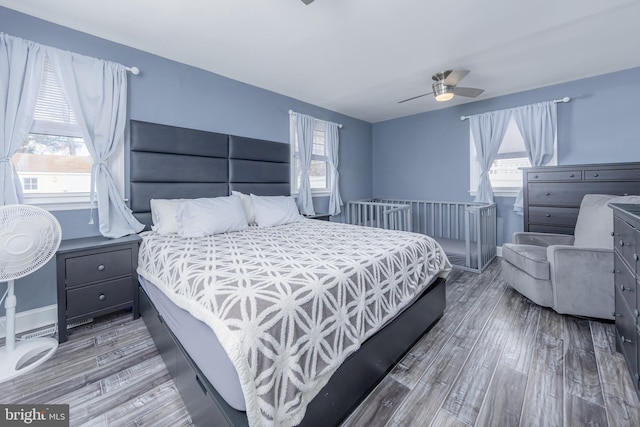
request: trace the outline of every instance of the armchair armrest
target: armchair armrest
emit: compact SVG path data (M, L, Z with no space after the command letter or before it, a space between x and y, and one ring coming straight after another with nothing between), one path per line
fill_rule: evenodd
M515 232L513 235L513 243L518 244L524 244L538 246L565 245L573 245L574 241L574 236L572 235L547 233L533 232Z
M550 270L554 299L554 309L559 313L607 319L613 319L614 303L614 277L613 273L614 259L613 249L586 248L562 245L552 245L547 248L547 258L550 264Z

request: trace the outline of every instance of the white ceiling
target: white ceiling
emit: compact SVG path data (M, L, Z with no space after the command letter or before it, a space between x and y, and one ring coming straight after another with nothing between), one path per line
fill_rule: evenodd
M640 66L640 0L451 0L317 0L307 7L299 0L116 0L100 1L74 0L0 0L0 5L59 24L260 87L369 122L375 122L442 108L472 100L460 97L445 103L437 103L431 95L398 105L399 100L431 91L431 75L444 69L465 68L472 70L460 85L486 89L477 100Z

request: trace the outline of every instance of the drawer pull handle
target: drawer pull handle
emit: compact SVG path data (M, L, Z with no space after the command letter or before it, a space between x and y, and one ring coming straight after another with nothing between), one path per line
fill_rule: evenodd
M640 311L637 309L634 310L634 314L636 317L640 317Z
M597 177L600 175L596 173L592 176Z
M540 177L537 175L535 175L534 178L536 178L536 179Z
M545 215L547 218L551 216L550 214L547 214Z
M621 287L621 291L622 291L625 292L623 291L633 292L633 289L626 287L623 285Z
M613 317L621 317L621 314L617 313L618 312L614 312L612 313Z
M107 297L103 294L100 294L98 298L100 301L104 301L106 298Z
M623 343L631 343L632 341L630 339L626 338L623 336L621 336L621 341L622 339Z
M622 245L622 248L625 244L623 240L620 240L619 243L621 247Z
M636 254L634 254L634 260L637 261L639 260L639 256Z
M575 175L574 174L570 174L570 176L572 179Z
M611 236L615 236L615 232L612 231L610 234Z
M105 270L105 266L101 264L102 265L100 265L96 268L100 271L101 271Z
M548 192L547 191L546 196L550 196L551 194L552 193Z

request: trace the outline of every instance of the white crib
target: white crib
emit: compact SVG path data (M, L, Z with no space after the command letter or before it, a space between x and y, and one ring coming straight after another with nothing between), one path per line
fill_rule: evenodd
M470 203L414 200L372 199L347 202L345 220L351 224L414 232L429 235L439 242L455 268L476 272L481 272L496 256L496 204Z

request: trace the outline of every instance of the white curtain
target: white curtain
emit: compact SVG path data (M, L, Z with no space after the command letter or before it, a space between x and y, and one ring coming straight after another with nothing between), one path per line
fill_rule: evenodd
M122 65L51 48L47 48L47 53L81 128L84 140L94 161L91 173L91 198L92 204L97 190L97 200L99 220L99 230L103 236L112 238L125 236L142 230L145 226L134 218L130 210L125 204L107 165L107 160L117 151L119 144L124 144L124 135L126 123L127 83L126 69Z
M470 127L473 137L476 150L476 157L481 169L480 180L476 194L475 202L494 202L493 192L488 173L495 159L505 134L512 112L508 110L504 110L475 115L469 117Z
M339 186L339 179L338 166L339 158L338 154L339 150L339 125L335 123L326 122L325 135L325 145L326 147L331 176L331 183L329 203L329 207L328 211L329 215L336 215L340 213L343 202L340 195Z
M23 145L32 125L35 107L39 92L44 64L45 52L41 46L35 43L0 33L0 205L15 204L22 203L22 186L16 171L11 163L11 159L17 150Z
M296 121L296 131L298 146L300 165L300 178L298 192L297 202L300 213L307 215L313 215L314 213L309 174L313 147L313 135L315 118L304 114L294 113Z
M513 110L513 117L523 137L525 148L532 166L544 166L553 158L556 135L557 123L557 104L552 101L524 106ZM523 210L523 189L520 189L514 205L514 211L522 216Z

